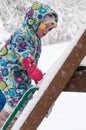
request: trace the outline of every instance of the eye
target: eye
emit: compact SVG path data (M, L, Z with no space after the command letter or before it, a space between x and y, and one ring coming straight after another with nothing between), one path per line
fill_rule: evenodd
M51 31L53 29L51 28L48 30Z
M51 25L54 25L54 23L51 23Z

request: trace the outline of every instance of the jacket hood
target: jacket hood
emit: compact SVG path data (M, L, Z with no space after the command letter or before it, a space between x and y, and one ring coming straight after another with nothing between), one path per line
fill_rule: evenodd
M55 22L58 22L58 16L56 12L52 9L49 7L49 5L38 2L34 2L36 3L32 3L34 4L30 7L28 9L26 13L24 22L23 27L26 27L30 29L31 28L35 30L35 32L38 28L41 21L42 22L45 16L48 15L52 14L55 18Z

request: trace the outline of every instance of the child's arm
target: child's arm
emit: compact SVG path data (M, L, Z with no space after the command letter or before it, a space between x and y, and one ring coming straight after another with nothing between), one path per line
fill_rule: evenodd
M42 74L41 70L39 70L35 64L33 59L29 57L25 57L24 59L23 57L22 63L24 67L27 71L29 77L33 79L33 80L37 82L38 81L39 81L43 78L43 74Z

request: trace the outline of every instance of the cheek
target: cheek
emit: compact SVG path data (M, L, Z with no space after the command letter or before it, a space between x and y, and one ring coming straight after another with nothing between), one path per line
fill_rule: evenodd
M37 33L40 38L44 36L49 32L47 31L49 30L45 29L44 30L38 29Z
M38 36L41 32L41 30L39 28L37 31Z
M44 32L42 33L47 34L48 32L48 30L46 29L42 31Z

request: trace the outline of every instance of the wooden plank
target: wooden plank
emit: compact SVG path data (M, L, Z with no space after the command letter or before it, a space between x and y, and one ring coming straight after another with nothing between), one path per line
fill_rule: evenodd
M79 65L82 60L86 54L86 31L85 31L78 42L77 43L77 44L72 51L68 57L65 61L61 68L60 68L58 72L55 76L51 83L50 82L49 86L40 99L36 105L33 109L29 116L21 128L21 130L36 130L39 125L45 116L47 112L52 104L57 98L63 90L67 84L72 75L76 69Z

